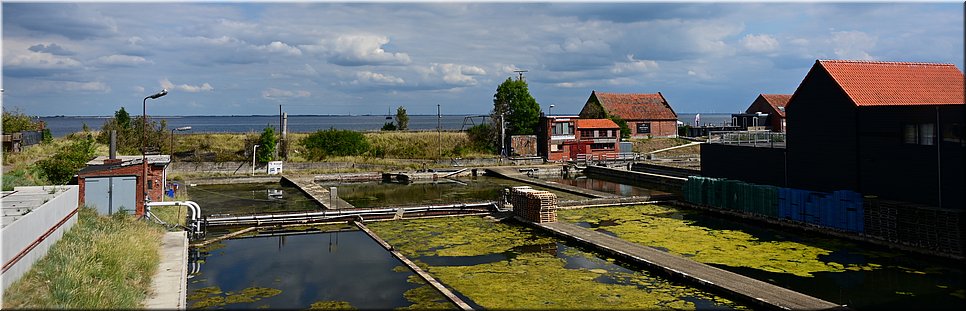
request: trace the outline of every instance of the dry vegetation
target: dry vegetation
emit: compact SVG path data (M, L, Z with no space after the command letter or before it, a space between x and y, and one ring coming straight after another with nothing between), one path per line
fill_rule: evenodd
M78 215L78 222L53 246L45 257L36 263L30 271L4 292L3 308L52 309L138 309L149 291L151 280L160 259L158 250L163 231L159 227L120 213L110 217L98 216L93 209L82 208Z
M441 152L443 158L475 158L493 156L473 149L465 132L444 132L438 136L436 132L369 132L364 134L371 147L366 156L352 157L336 157L326 161L350 161L358 163L397 165L401 163L383 160L390 159L436 159ZM190 161L250 161L250 149L258 137L258 133L235 134L225 133L213 133L209 134L181 134L176 137L176 154L178 158ZM299 142L311 133L289 133L289 151L288 162L309 162L304 156L307 152ZM441 136L442 143L438 143Z

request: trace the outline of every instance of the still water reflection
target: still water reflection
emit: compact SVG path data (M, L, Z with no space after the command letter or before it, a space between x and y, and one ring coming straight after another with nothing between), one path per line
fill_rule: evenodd
M228 240L197 250L201 271L190 276L188 287L189 293L188 307L243 308L304 309L313 305L330 307L347 306L360 309L387 309L410 306L414 303L404 296L407 291L415 290L421 285L406 281L414 274L409 269L399 269L400 262L360 230L338 232L316 233L276 236L258 236Z
M297 187L281 185L277 183L263 183L259 184L204 185L187 188L192 201L197 202L202 208L202 214L205 216L221 214L247 214L313 210L320 209L319 205L301 192Z
M530 186L539 190L546 190L556 193L559 200L573 200L584 199L584 197L499 178L483 176L454 179L442 178L435 182L428 181L409 184L391 183L385 183L377 181L353 183L323 183L324 186L337 186L339 197L356 207L416 206L421 205L463 203L472 203L488 201L495 201L501 199L503 188L517 186Z

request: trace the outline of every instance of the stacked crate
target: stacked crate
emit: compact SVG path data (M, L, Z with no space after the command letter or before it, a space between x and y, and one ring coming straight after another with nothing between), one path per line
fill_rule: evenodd
M536 190L529 187L513 187L510 191L510 202L513 207L513 213L521 218L538 223L556 222L557 197L554 193L547 191Z

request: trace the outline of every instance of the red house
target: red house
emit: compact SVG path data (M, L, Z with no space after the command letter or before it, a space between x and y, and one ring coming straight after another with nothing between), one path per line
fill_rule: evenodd
M144 169L141 156L117 156L115 160L104 156L100 156L91 161L87 162L87 166L78 172L79 198L79 204L94 208L101 214L110 214L122 210L132 211L139 216L144 214L144 201L145 195L142 189L146 190L148 201L162 201L167 169L170 159L170 155L147 155L147 176L148 183L142 187Z
M733 120L733 124L745 127L752 126L761 126L773 132L785 132L786 125L785 108L792 95L788 94L760 94L752 104L746 110L744 115L733 115L733 118L740 118L745 115L754 116L766 115L764 124L752 124L749 122L741 122L744 120Z
M677 115L660 92L653 94L623 93L608 93L593 91L580 113L580 117L586 119L603 119L610 115L615 115L625 120L631 131L631 136L635 138L662 137L677 137Z
M573 116L554 116L550 117L542 117L538 131L538 154L549 161L564 161L582 158L593 158L597 159L614 156L618 153L617 146L620 134L620 129L618 125L609 119L580 119Z

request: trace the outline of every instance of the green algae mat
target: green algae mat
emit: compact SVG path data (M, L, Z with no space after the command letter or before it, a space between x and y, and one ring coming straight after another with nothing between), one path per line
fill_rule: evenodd
M618 265L611 259L573 247L530 228L516 224L499 222L487 217L468 216L370 223L369 228L446 285L470 300L471 305L492 309L688 309L702 308L745 309L741 305L698 289L669 281L642 271Z
M958 264L857 244L844 240L759 227L748 222L723 219L712 214L657 205L595 208L558 211L558 220L570 222L632 242L649 246L833 302L841 303L858 310L899 309L918 309L929 306L939 309L959 309L966 301L964 297L964 271Z
M815 272L835 272L877 269L880 265L872 264L845 264L823 261L821 257L832 253L832 250L790 241L762 241L750 234L737 230L721 230L693 225L692 221L670 216L679 211L673 208L654 205L641 205L624 207L594 208L558 211L558 219L576 223L586 223L600 230L605 230L628 241L654 247L687 257L698 262L736 267L747 267L771 272L786 273L804 277L812 277Z

